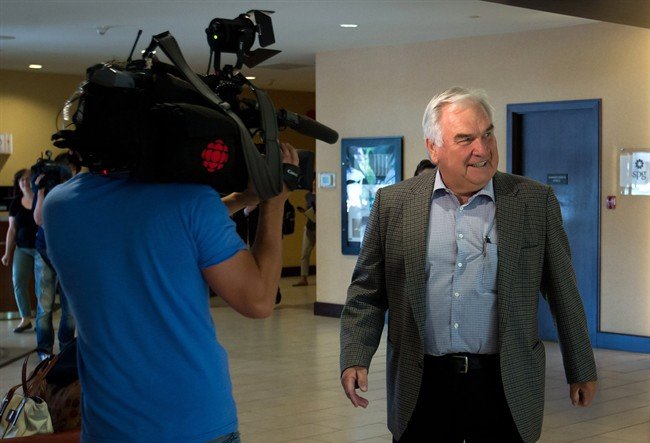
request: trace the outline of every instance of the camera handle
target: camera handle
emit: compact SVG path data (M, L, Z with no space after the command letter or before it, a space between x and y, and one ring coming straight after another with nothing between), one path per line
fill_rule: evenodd
M144 55L151 53L156 46L161 48L164 53L183 74L188 82L203 96L229 117L235 121L240 130L240 138L248 173L259 198L263 201L280 194L283 189L283 170L279 142L279 133L275 111L270 99L266 93L253 87L251 83L247 83L256 96L259 104L264 143L266 147L266 155L262 156L255 146L248 130L239 117L230 109L230 105L223 100L202 81L191 69L184 58L174 37L168 31L154 36Z

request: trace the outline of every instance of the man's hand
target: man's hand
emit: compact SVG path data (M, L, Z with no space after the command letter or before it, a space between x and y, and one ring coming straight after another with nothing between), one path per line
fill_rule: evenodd
M247 189L242 192L233 192L221 198L221 200L227 208L230 216L242 209L250 206L254 208L259 202L259 200L251 180L249 180Z
M363 392L367 392L368 388L368 369L360 366L355 366L345 369L341 377L341 383L347 396L355 407L361 407L366 408L370 402L367 399L357 395L356 389L359 389Z
M223 197L221 199L227 208L230 216L236 212L247 207L255 208L260 202L252 182L249 178L247 189L241 192L234 192ZM299 160L297 152L290 144L282 143L281 148L282 163L289 163L297 166ZM281 195L284 199L288 198L289 190L285 184Z
M299 157L297 152L291 144L287 143L281 143L281 151L282 163L293 164L291 165L298 166L299 164ZM285 188L283 192L288 194L289 190L286 184L282 187Z
M10 255L7 254L3 255L1 261L4 266L8 266L10 261L9 256Z
M593 400L595 396L597 381L587 381L589 382L574 383L570 385L570 397L571 401L574 406L586 407L590 405Z

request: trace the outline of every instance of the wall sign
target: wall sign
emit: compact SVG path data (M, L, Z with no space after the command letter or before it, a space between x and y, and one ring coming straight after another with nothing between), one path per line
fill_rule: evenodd
M548 174L547 175L547 184L552 185L568 185L568 174L564 173L550 173Z
M0 154L12 154L13 152L13 137L12 133L0 133Z
M620 149L619 158L619 179L620 193L623 195L650 195L650 150L630 149Z

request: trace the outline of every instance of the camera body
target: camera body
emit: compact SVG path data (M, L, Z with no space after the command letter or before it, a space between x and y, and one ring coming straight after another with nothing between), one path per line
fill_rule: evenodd
M36 192L39 189L44 189L46 194L57 185L64 182L72 177L72 171L66 166L62 165L51 159L51 152L46 150L45 157L40 157L35 164L30 167L30 180L32 189ZM43 176L36 185L36 179L41 175Z
M66 103L63 114L68 126L52 136L55 146L72 150L80 156L82 164L92 172L106 175L117 174L138 180L160 182L192 182L210 185L221 194L246 190L250 179L261 201L281 193L285 173L282 165L278 133L280 128L289 127L306 135L332 143L338 139L338 133L312 119L286 110L276 111L267 95L247 80L238 70L242 64L252 66L279 52L265 49L250 50L256 33L260 34L261 46L272 44L274 40L268 11L250 11L234 20L214 19L206 31L215 63L213 75L200 76L191 71L173 37L167 32L153 36L141 60L93 65L87 71L86 80ZM313 152L301 156L301 169L310 166L312 170L303 170L297 186L311 188L313 173ZM238 61L235 67L227 65L222 68L218 66L219 52L236 52ZM162 63L154 54L155 48L161 48L173 64ZM256 100L239 98L245 86L255 94Z

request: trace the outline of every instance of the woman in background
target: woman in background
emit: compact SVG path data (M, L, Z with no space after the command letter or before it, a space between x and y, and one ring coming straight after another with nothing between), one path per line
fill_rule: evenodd
M9 208L9 226L6 237L5 252L2 258L2 264L7 267L13 258L12 274L14 294L21 319L20 324L13 330L16 334L32 328L29 285L34 276L35 243L37 228L32 209L34 195L30 185L30 170L21 168L14 176L14 183L15 197Z
M301 262L300 280L292 286L309 286L308 278L310 267L309 263L311 254L316 244L316 196L315 192L316 188L315 179L312 185L312 189L307 192L305 196L306 203L306 207L297 207L298 212L302 213L306 218L306 222L303 233L300 264Z

